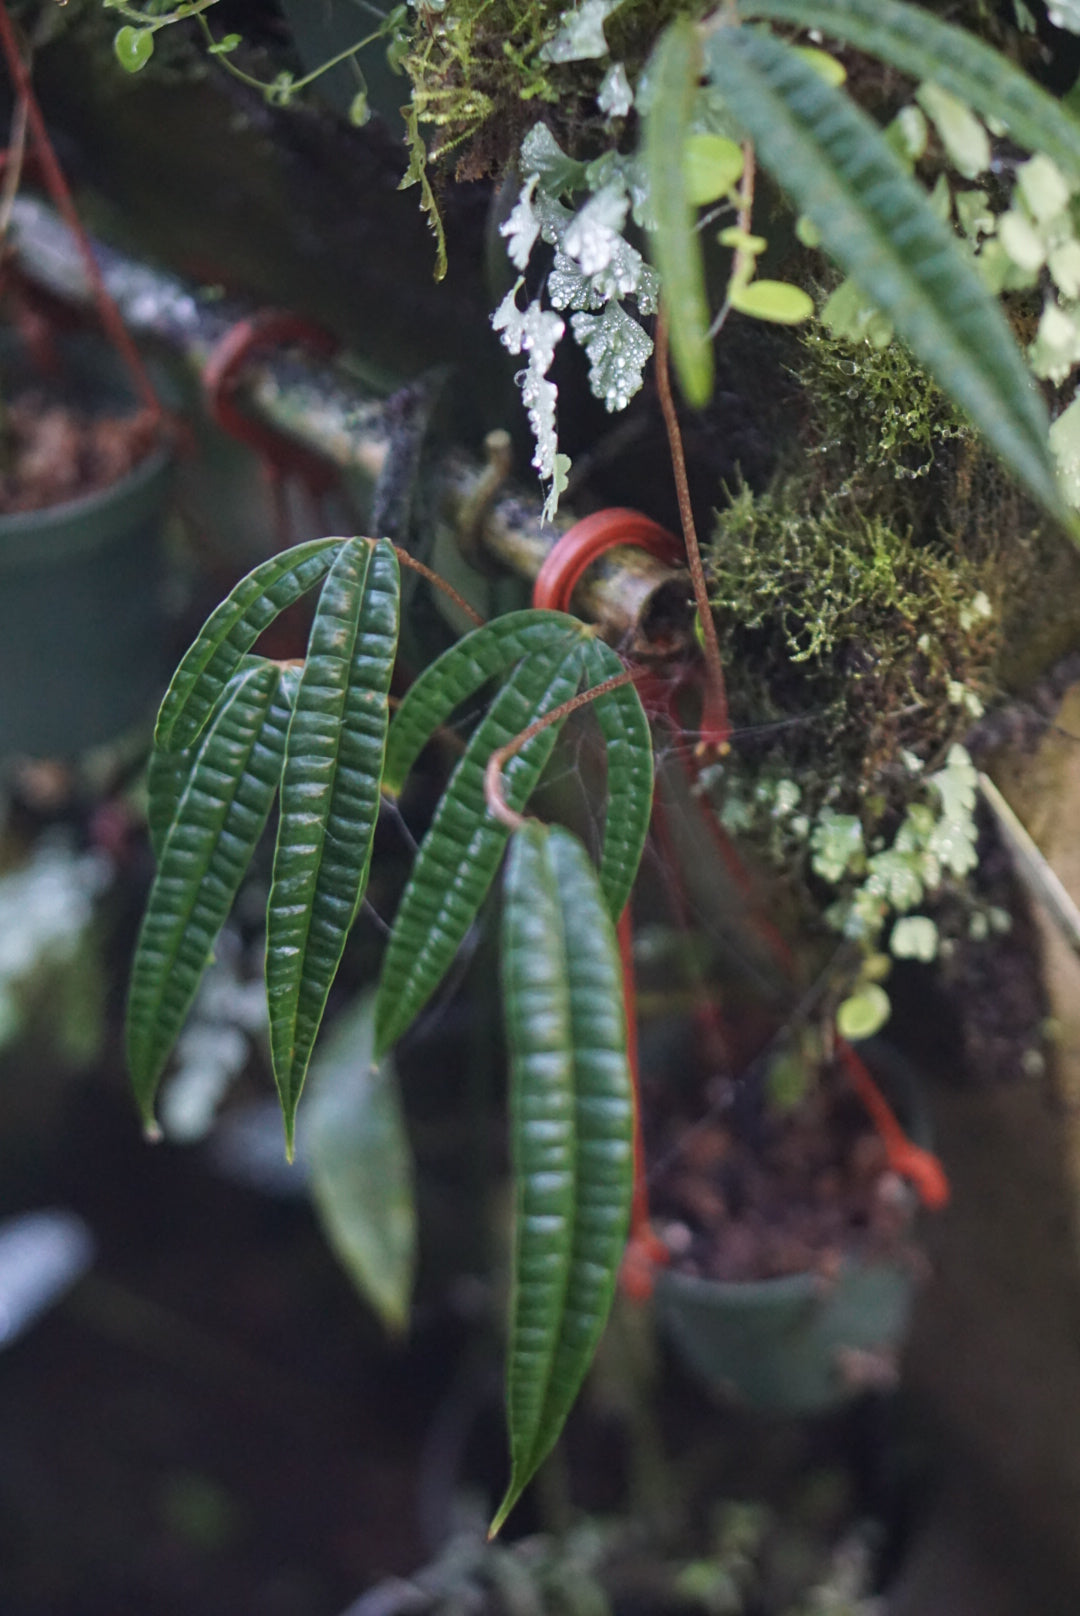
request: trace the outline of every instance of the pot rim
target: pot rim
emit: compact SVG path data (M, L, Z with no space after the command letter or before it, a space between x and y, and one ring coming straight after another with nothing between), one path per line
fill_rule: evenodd
M43 507L0 515L0 541L9 536L15 538L57 522L89 515L141 483L150 481L172 458L171 446L162 442L144 456L122 477L113 482L74 498Z
M813 1299L834 1289L838 1279L826 1279L812 1269L793 1274L750 1280L717 1280L701 1275L687 1273L669 1266L657 1272L655 1283L657 1289L666 1288L705 1298L752 1305L772 1300L778 1304L803 1299ZM878 1267L898 1269L904 1267L901 1262L871 1253L863 1255L848 1248L841 1257L839 1279L852 1272Z

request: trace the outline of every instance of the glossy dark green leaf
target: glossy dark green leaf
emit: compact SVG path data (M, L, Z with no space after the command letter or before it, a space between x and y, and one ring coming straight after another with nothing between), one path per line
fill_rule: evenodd
M289 727L282 780L279 827L267 917L266 973L272 1059L291 1150L296 1108L330 988L366 886L379 801L389 715L388 693L396 651L399 616L398 560L389 540L351 539L341 547L321 592Z
M898 334L985 436L1015 476L1056 516L1062 511L1049 445L1047 415L1004 315L948 225L937 219L922 188L909 176L874 122L791 48L767 33L743 27L719 26L708 36L707 69L731 113L754 141L761 160L821 235L823 246L894 325Z
M277 665L261 661L240 671L230 683L199 741L165 841L137 943L128 1000L127 1023L128 1062L136 1095L146 1123L151 1123L157 1082L186 1015L271 808L281 774L289 712Z
M495 1533L556 1441L585 1377L609 1313L628 1227L632 1189L632 1085L627 1059L621 972L613 925L585 848L568 832L530 823L514 835L505 881L502 972L510 1070L511 1130L517 1201L507 1394L512 1479L490 1530Z
M468 634L429 665L412 684L393 718L388 739L383 789L388 795L397 796L420 753L436 731L460 705L474 696L490 681L503 675L529 652L565 640L568 635L579 638L586 632L580 621L562 612L530 609L507 613Z
M373 994L367 991L335 1020L314 1055L299 1135L309 1164L313 1199L330 1246L364 1298L371 1304L389 1330L400 1335L407 1327L416 1252L416 1215L411 1154L403 1120L396 1074L389 1056L377 1063L373 1059L374 1019Z
M652 743L648 722L635 687L626 684L597 698L590 706L604 738L607 775L607 807L601 855L599 880L613 920L617 920L629 898L641 858L651 816L654 779ZM614 651L602 641L591 638L584 647L586 686L597 685L623 672L623 665Z
M166 839L175 817L177 808L190 772L195 752L194 748L172 753L154 745L151 750L147 768L147 818L150 841L155 858L159 863Z
M164 845L197 752L194 746L178 752L165 750L154 744L151 749L147 770L147 814L149 835L155 859L159 862ZM291 706L299 679L299 668L286 667L281 670L280 699ZM264 659L246 657L241 660L241 668L259 666Z
M308 591L326 574L345 540L332 538L306 542L269 559L243 578L210 617L180 663L162 703L155 731L155 745L164 750L183 750L194 742L214 709L224 687L260 635L281 612Z
M983 116L1005 123L1013 140L1028 151L1045 153L1069 176L1080 181L1080 124L1051 96L995 48L920 7L897 0L738 0L738 11L745 19L762 18L820 31L872 55L919 80L936 83Z
M510 831L487 810L483 774L491 754L523 733L533 721L574 696L582 671L582 637L569 635L566 643L531 653L518 665L472 736L454 771L421 845L395 919L383 963L376 1003L376 1052L381 1053L401 1036L441 983L491 886ZM526 742L501 772L505 799L512 809L522 812L552 751L562 721L556 721Z
M682 390L689 404L700 407L706 403L712 391L713 357L708 333L710 321L701 248L695 229L696 213L688 196L684 157L701 67L701 47L696 27L687 17L678 17L664 32L649 61L650 102L644 123L643 155L654 225L650 232L651 253L662 280L664 305L669 322L671 353Z

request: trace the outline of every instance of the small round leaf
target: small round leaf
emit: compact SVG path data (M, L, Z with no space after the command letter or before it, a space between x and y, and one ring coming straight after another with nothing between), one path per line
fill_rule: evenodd
M826 51L810 46L795 46L794 48L804 61L814 68L825 81L836 89L843 85L847 77L847 70L837 58Z
M878 983L870 983L863 986L841 1003L837 1011L836 1022L837 1029L842 1037L852 1042L868 1038L876 1034L889 1018L891 1007L888 995Z
M128 73L136 73L146 65L153 53L154 46L152 29L138 28L129 25L121 28L114 37L114 52L119 63Z
M720 231L717 238L720 245L756 256L765 251L768 244L765 238L749 233L738 226L730 226Z
M910 958L928 962L933 960L938 953L939 937L937 926L930 917L919 915L908 915L898 919L891 934L890 949L897 958Z
M792 325L802 323L814 313L813 301L806 292L787 283L770 280L756 280L743 287L733 289L731 296L732 306L744 314L773 323Z
M695 206L707 205L728 193L741 176L743 168L743 154L741 148L731 140L711 133L695 133L687 137L683 150L683 169L687 199Z

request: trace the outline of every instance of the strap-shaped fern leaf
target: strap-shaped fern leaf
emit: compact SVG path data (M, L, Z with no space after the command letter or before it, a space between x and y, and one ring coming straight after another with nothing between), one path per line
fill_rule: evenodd
M872 121L795 51L766 32L720 25L707 38L707 69L733 115L754 141L762 160L798 207L817 226L826 249L889 318L913 352L979 428L1015 476L1056 516L1062 509L1048 443L1046 413L1002 312L946 224L936 219L921 188L909 177Z
M502 970L510 1069L511 1125L517 1200L507 1394L512 1479L490 1530L495 1533L556 1441L589 1366L610 1309L628 1225L632 1184L632 1099L619 962L612 922L585 848L568 832L532 822L515 833L505 879Z
M277 665L255 661L235 675L198 743L164 843L136 949L128 1001L127 1026L128 1061L136 1096L146 1122L152 1121L154 1097L160 1075L210 959L215 938L223 925L270 811L280 777L289 717L288 702Z
M279 826L267 918L266 974L272 1060L291 1153L297 1105L330 988L367 883L389 720L388 695L396 651L399 619L399 572L394 547L386 540L351 539L341 546L321 592L289 727L282 778Z
M506 614L473 631L429 664L411 686L394 716L388 737L383 791L397 797L414 762L437 729L447 721L456 708L476 694L488 681L503 676L526 654L557 642L564 643L569 632L582 637L586 631L580 621L558 611L527 609Z
M303 543L267 560L242 579L211 615L179 665L162 702L155 731L155 746L170 751L186 749L196 740L214 709L224 688L261 633L285 609L315 585L327 573L344 541L335 537Z
M688 18L677 18L661 37L649 64L651 99L645 121L643 153L654 225L650 232L651 252L662 279L665 309L669 323L672 356L684 395L690 404L700 407L707 402L713 387L713 355L708 333L710 321L701 249L695 230L695 212L687 195L683 158L701 67L701 47L698 32Z
M623 685L596 698L591 705L604 740L607 775L607 809L601 853L599 881L613 921L618 919L628 899L638 870L651 816L654 778L652 745L648 721L634 685ZM589 639L584 650L586 685L595 686L623 672L622 663L614 651L601 640Z
M521 661L474 732L449 781L419 850L396 916L383 961L375 1008L376 1057L401 1036L441 983L494 879L510 830L487 810L483 775L491 754L519 736L534 720L569 700L576 692L581 677L583 641L579 633L568 633L564 642L533 653ZM531 737L507 763L502 775L505 800L513 810L522 812L552 751L562 722L557 721Z
M1070 177L1080 180L1080 125L1053 98L998 51L966 31L936 17L926 9L896 0L737 0L741 17L767 19L821 31L876 57L915 78L935 82L984 116L1005 122L1012 138L1026 150L1046 153Z

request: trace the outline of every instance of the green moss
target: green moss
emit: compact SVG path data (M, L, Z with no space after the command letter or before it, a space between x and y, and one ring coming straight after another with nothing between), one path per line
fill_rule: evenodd
M890 524L883 513L862 507L850 489L822 493L808 487L805 478L788 475L759 497L744 489L718 517L710 560L736 719L751 725L789 718L802 720L776 732L776 762L802 779L811 808L831 793L849 802L877 795L884 810L891 797L890 782L901 747L923 758L968 728L980 688L984 690L998 645L990 569Z
M1080 633L1080 557L1019 491L946 396L896 341L883 348L845 341L815 322L803 333L793 371L802 388L802 425L771 485L757 496L743 489L717 518L711 563L736 720L746 726L775 726L746 754L751 778L774 772L798 778L810 814L825 800L866 813L875 804L886 819L908 790L901 751L927 762L948 742L964 737L980 707L1042 672Z
M545 108L555 134L566 150L588 150L591 131L605 127L595 104L595 94L611 60L621 61L631 73L641 66L661 29L674 13L689 9L677 0L624 0L604 26L611 53L609 58L556 64L543 59L543 47L554 38L570 0L449 0L439 13L421 7L403 65L411 81L413 106L421 124L436 128L428 147L433 161L456 153L458 178L502 175L515 158L521 137Z
M881 349L868 342L853 344L832 334L822 323L812 322L804 332L799 373L810 407L807 448L841 470L854 469L869 489L885 482L925 479L947 444L972 444L974 431L935 382L929 378L902 344L894 340Z

